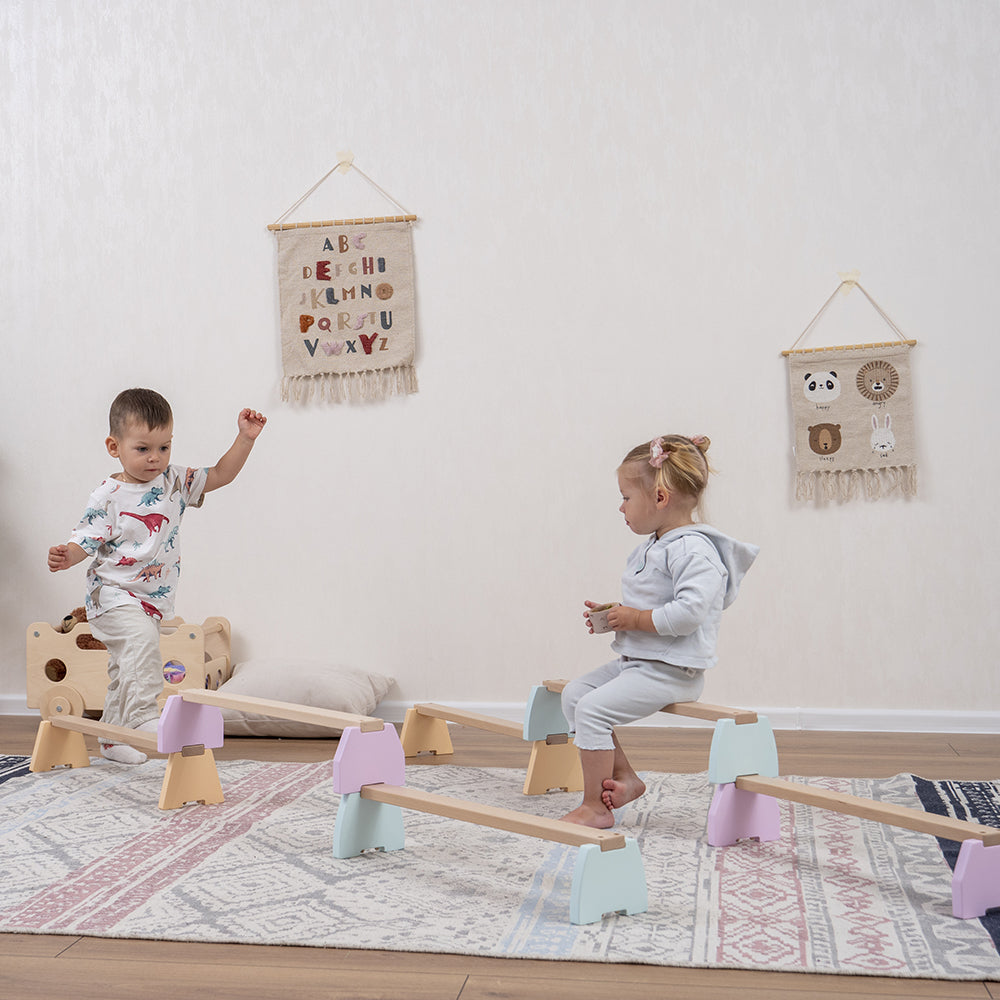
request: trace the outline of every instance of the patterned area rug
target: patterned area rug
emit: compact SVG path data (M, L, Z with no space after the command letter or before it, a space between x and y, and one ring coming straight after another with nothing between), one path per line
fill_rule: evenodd
M1000 957L984 922L951 917L950 867L935 838L784 802L782 840L715 849L706 844L705 824L712 791L705 774L646 774L648 795L619 812L620 827L639 841L649 888L649 911L637 916L608 916L601 923L575 927L568 920L574 848L411 811L405 812L406 849L339 861L332 857L332 828L339 797L331 789L331 763L222 762L219 766L226 803L162 812L156 808L165 763L157 759L133 769L97 760L92 768L28 775L24 758L0 758L0 837L6 863L0 891L0 931L459 953L493 956L1000 981ZM445 766L407 768L407 783L420 789L557 818L572 801L566 794L524 798L519 771ZM934 783L899 775L888 780L807 779L811 785L913 807L953 810L954 795L937 795L936 789L977 786L963 801L1000 799L991 783Z

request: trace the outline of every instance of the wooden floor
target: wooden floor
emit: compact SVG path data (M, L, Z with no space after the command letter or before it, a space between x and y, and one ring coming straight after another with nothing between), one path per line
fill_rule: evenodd
M615 997L699 1000L804 1000L808 998L899 998L1000 1000L1000 983L962 982L673 968L469 957L456 955L259 946L213 945L53 936L0 935L0 996L5 1000L48 1000L64 996L79 1000L184 1000L198 996L238 1000L500 1000L610 1000ZM906 771L932 778L993 780L1000 777L1000 737L989 735L924 735L778 732L777 738L782 774L883 777ZM706 771L711 730L684 728L622 729L621 740L637 769L689 772ZM529 755L522 742L457 726L453 731L454 757L419 759L428 766L443 763L523 768ZM216 758L308 761L332 759L337 743L323 740L230 740ZM1 717L0 753L30 754L37 721L27 717Z

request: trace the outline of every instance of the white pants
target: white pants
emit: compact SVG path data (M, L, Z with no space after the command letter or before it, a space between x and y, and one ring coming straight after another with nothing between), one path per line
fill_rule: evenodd
M134 729L159 717L157 698L164 686L163 669L159 642L160 638L158 622L136 606L114 607L89 621L93 634L108 647L109 660L108 671L109 678L102 719L103 723Z
M704 671L671 665L661 662L622 657L569 682L563 690L561 700L563 711L575 735L574 744L582 750L607 750L615 748L612 738L613 727L650 716L665 706L676 702L697 700L704 687Z

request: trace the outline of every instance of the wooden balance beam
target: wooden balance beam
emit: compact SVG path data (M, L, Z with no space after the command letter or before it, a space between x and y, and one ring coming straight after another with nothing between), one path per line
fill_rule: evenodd
M570 918L573 923L593 923L609 912L643 913L648 905L645 876L636 840L612 830L596 830L565 822L414 790L405 786L405 758L402 744L393 726L385 726L382 731L363 732L355 728L345 729L334 760L333 789L340 796L334 830L333 854L338 859L349 859L371 850L400 850L404 848L403 808L578 847L570 895Z
M603 851L623 849L627 841L624 835L612 830L599 830L560 820L556 820L502 808L489 806L421 791L409 787L380 784L368 784L360 789L361 798L470 823L578 847L591 843Z
M741 709L731 708L696 701L670 704L660 708L658 712L699 719L705 721L717 722L724 719L731 719L738 725L757 723L758 719L756 712ZM569 682L565 679L543 680L543 686L550 692L560 694Z
M340 730L354 726L364 732L381 730L385 723L380 719L249 696L231 695L221 691L191 689L181 691L180 695L186 702L238 710Z
M212 751L223 744L222 715L215 709L203 709L196 705L186 708L178 695L167 699L156 734L119 727L76 716L61 716L40 722L29 767L30 772L44 772L59 767L77 768L91 766L84 736L127 744L148 754L164 753L168 756L158 807L163 810L177 808L189 802L208 804L220 803L224 800Z
M960 842L970 839L980 840L986 846L1000 846L1000 829L945 816L939 816L910 808L831 791L784 780L779 778L748 775L736 778L735 785L739 791L751 792L873 821Z

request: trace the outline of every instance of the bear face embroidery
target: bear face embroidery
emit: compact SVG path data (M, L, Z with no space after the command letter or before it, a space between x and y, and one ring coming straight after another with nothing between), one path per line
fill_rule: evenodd
M835 370L817 373L805 373L803 391L806 399L818 404L827 403L838 398L841 392L841 386L840 381Z
M822 423L817 425L808 427L809 441L809 447L815 453L821 455L829 455L838 451L842 444L841 424Z
M890 398L895 392L899 385L899 376L897 370L886 361L877 360L868 362L859 369L856 379L856 387L863 396L873 402L881 402Z

